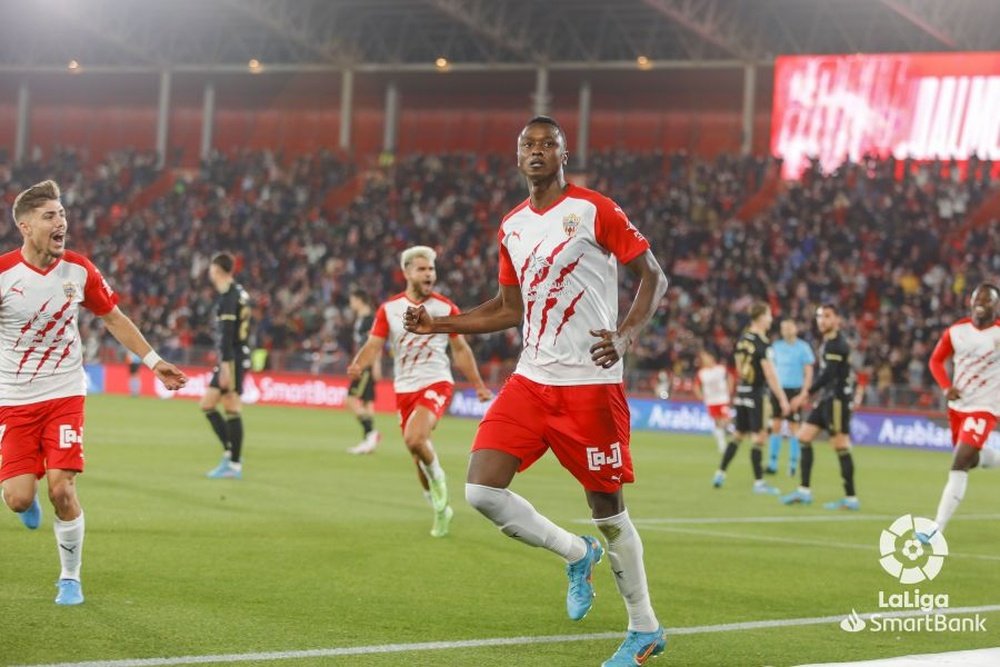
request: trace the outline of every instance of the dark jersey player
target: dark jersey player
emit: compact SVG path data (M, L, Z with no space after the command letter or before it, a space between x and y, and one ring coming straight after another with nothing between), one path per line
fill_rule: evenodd
M767 393L768 386L778 401L782 414L788 414L789 404L769 356L769 343L767 333L773 321L770 307L763 303L755 303L750 310L750 324L736 344L733 356L738 379L734 403L736 414L734 438L728 443L713 479L713 487L718 488L724 484L727 468L735 456L740 443L749 436L752 442L751 461L755 481L751 491L756 494L777 494L778 490L765 482L763 478L763 447L766 440L770 403Z
M819 353L820 373L806 392L792 400L792 410L798 410L807 399L818 399L799 432L801 451L801 483L798 489L780 499L785 504L808 504L812 502L811 475L814 459L812 441L825 429L830 435L830 441L838 455L845 492L845 498L824 504L825 509L858 511L860 504L855 492L854 469L850 438L851 411L854 399L854 375L849 361L850 347L840 328L841 319L837 307L832 304L824 304L817 309L816 318L817 327L823 338Z
M218 294L215 308L217 325L218 363L201 402L201 407L224 449L224 454L218 466L208 473L209 478L231 478L238 479L242 477L242 452L244 429L241 414L241 398L244 376L250 365L249 341L251 318L250 297L244 288L234 280L235 261L229 253L218 253L211 261L208 275ZM225 417L216 410L220 401L225 413Z
M351 380L346 401L348 406L356 416L363 429L363 438L358 444L348 450L352 454L368 454L374 451L380 439L380 434L374 427L375 384L380 375L380 361L376 360L372 365L362 369L359 376ZM353 346L352 354L357 354L366 342L375 320L375 309L371 298L364 290L354 290L349 297L349 306L355 315L352 338Z

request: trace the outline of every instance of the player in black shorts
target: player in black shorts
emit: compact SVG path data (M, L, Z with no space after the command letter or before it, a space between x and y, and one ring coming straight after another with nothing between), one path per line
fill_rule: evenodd
M799 432L801 448L801 484L797 490L781 498L783 504L807 504L812 503L811 474L814 458L812 442L821 431L828 430L833 447L838 455L845 492L845 498L824 504L825 509L857 511L861 507L855 492L853 459L851 452L850 433L851 411L854 398L854 375L849 361L850 347L840 329L840 317L837 307L831 304L825 304L817 309L816 322L823 339L819 355L820 373L809 388L808 397L818 399ZM800 407L807 396L801 395L792 401L792 410Z
M380 434L374 427L375 382L379 379L381 364L377 359L372 365L363 369L359 377L352 380L349 388L347 400L348 407L353 411L362 427L363 439L356 445L348 450L351 454L368 454L374 451L380 439ZM349 298L349 306L355 314L353 333L354 353L356 354L366 342L374 321L374 307L371 297L362 290L353 290Z
M789 412L788 400L780 386L772 363L768 357L769 344L767 334L772 322L772 315L769 305L756 302L750 309L750 325L737 342L734 353L734 360L738 381L734 402L736 413L734 438L728 443L718 470L713 479L713 487L718 488L723 485L726 475L726 469L734 457L741 442L748 436L752 438L751 460L755 480L752 492L759 494L775 494L779 491L766 483L763 478L763 449L767 433L769 403L766 395L768 386L778 398L781 415Z
M241 415L241 398L244 376L250 365L249 339L251 319L251 307L249 295L241 285L235 282L233 275L235 264L233 257L227 253L218 253L211 261L208 275L218 294L215 307L217 325L218 363L200 405L224 449L224 455L218 466L207 474L212 478L231 478L238 479L242 477L242 451L244 431ZM226 418L215 409L221 401Z

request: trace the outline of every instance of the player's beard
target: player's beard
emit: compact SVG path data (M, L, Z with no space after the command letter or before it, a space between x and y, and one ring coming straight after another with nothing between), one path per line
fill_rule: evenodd
M417 282L410 285L412 292L422 300L427 298L431 295L434 286L433 283L429 284L425 284L424 282Z

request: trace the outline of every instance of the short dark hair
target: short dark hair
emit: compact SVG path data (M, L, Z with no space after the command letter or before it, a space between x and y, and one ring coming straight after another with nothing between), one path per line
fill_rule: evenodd
M835 315L839 316L840 314L839 308L835 304L831 302L826 302L819 306L819 310L829 310Z
M973 290L973 294L983 289L987 289L992 290L997 298L1000 298L1000 288L994 283L986 281L981 283Z
M545 124L554 127L559 133L562 136L564 145L567 143L566 133L558 122L552 117L545 115L536 115L526 123L525 127L535 124Z
M20 193L16 197L12 208L14 220L18 221L22 216L39 207L48 201L59 200L61 196L61 192L57 183L52 180L46 180L33 185Z
M210 263L217 266L228 274L232 274L235 266L235 261L232 255L226 252L217 253L212 259Z
M372 306L373 302L372 298L369 293L362 289L355 289L351 291L350 296L356 298L368 306Z

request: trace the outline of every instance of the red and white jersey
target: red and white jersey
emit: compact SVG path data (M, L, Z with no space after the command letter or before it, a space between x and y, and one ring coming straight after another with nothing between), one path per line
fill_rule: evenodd
M706 405L725 405L730 404L729 375L725 365L717 364L713 366L699 369L696 376L696 380L701 389L703 401Z
M70 250L43 272L25 262L19 249L0 256L0 406L23 405L59 398L86 395L86 382L82 361L82 348L78 327L78 316L80 304L101 317L111 311L118 301L117 296L97 269L88 259Z
M618 285L617 262L628 263L649 249L649 243L630 222L620 207L602 194L570 184L554 204L544 210L535 210L527 200L512 210L502 221L498 235L500 259L499 282L503 285L519 285L523 300L522 351L515 372L537 383L551 385L608 384L622 382L623 364L619 363L607 369L596 366L591 359L590 347L598 340L588 332L599 329L616 330L618 323Z
M436 317L458 314L460 311L454 303L438 293L434 293L421 303L411 301L403 292L382 303L376 312L371 334L388 340L394 357L394 389L398 394L418 391L432 384L443 381L453 383L450 359L447 352L450 334L421 335L408 332L403 328L403 317L408 307L423 305L430 315Z
M930 368L939 385L945 390L953 386L960 391L962 397L948 403L949 408L961 412L988 412L994 415L1000 415L1000 322L996 322L983 329L979 329L966 317L950 326L943 334L932 354ZM944 368L944 362L948 357L952 358L953 368L950 380Z

